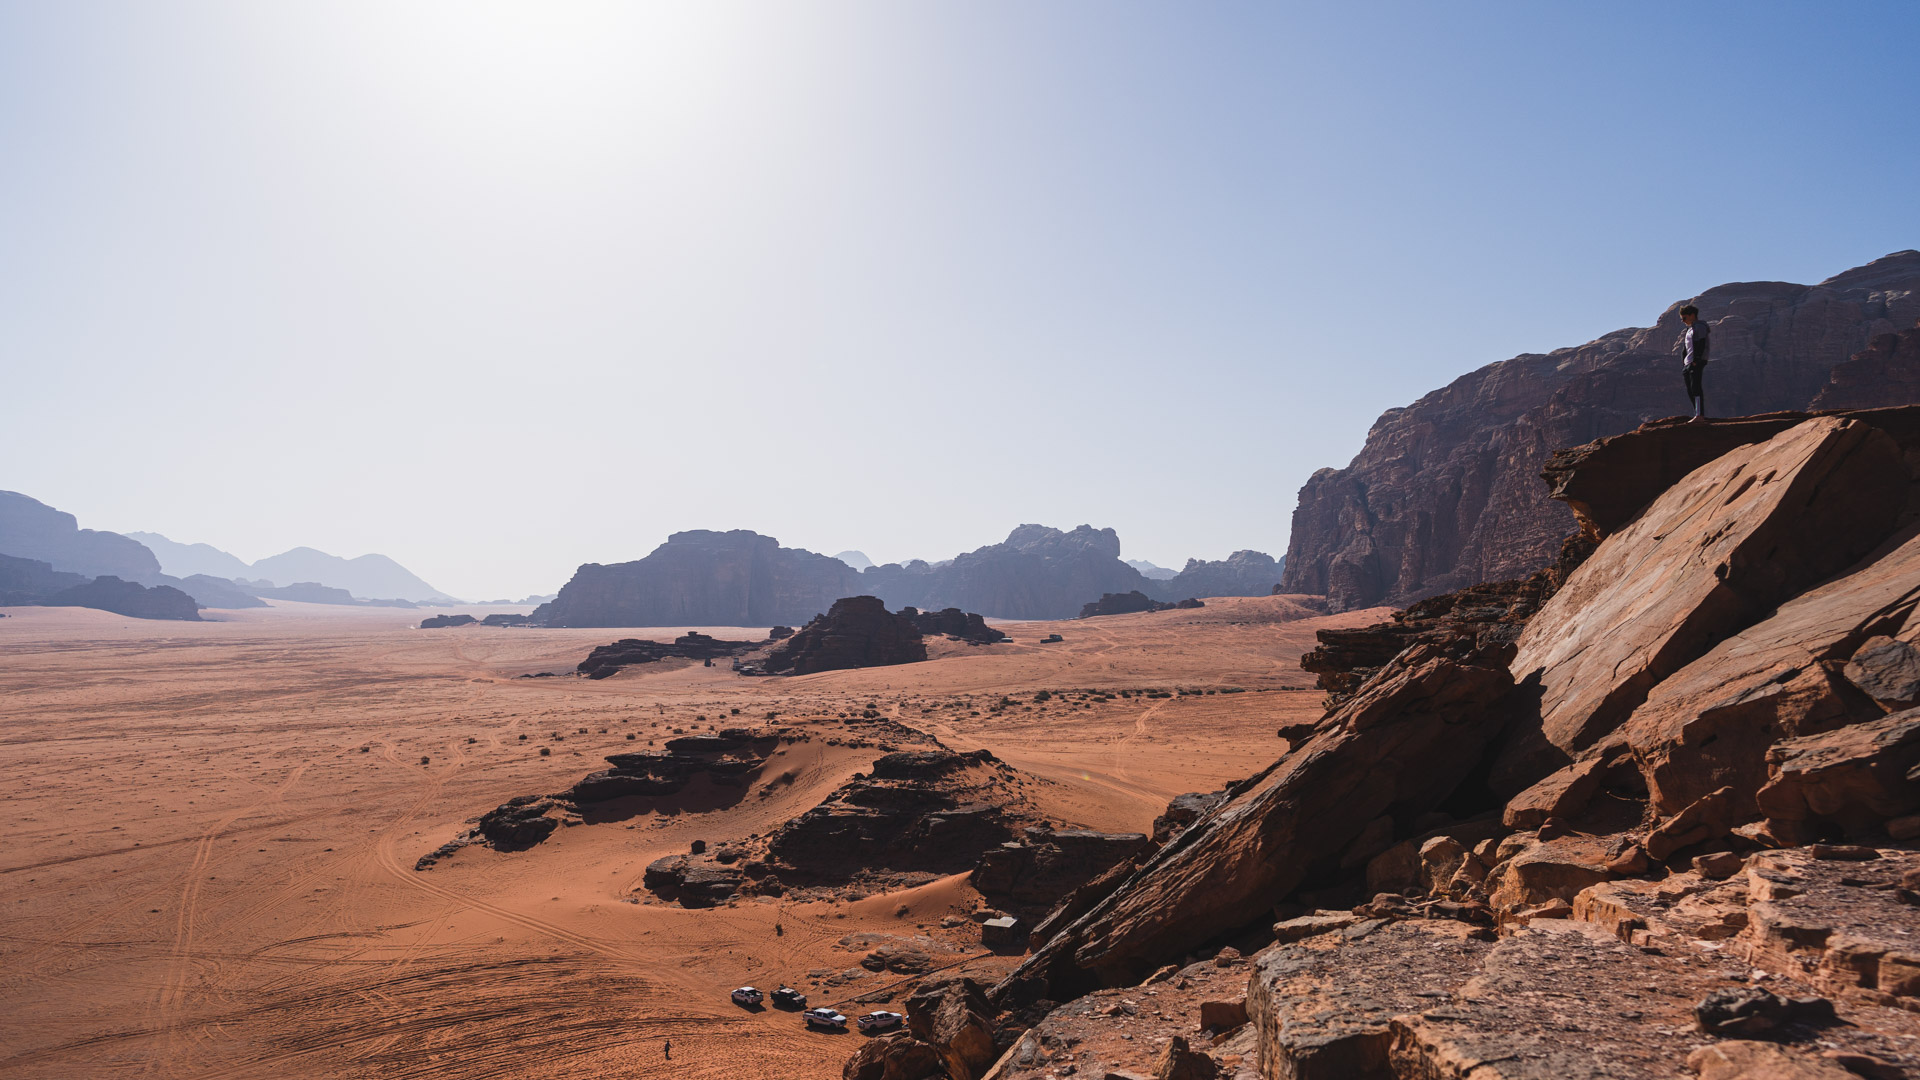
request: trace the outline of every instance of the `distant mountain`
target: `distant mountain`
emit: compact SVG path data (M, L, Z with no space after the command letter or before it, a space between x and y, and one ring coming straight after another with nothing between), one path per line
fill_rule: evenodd
M935 610L951 607L1004 619L1062 619L1075 617L1084 604L1105 594L1143 591L1152 583L1119 558L1120 542L1115 530L1082 525L1068 532L1031 523L1014 528L1005 541L956 556L952 561L936 565L917 560L871 567L860 575L860 590L881 597L890 608L909 606Z
M694 530L676 533L642 560L608 565L583 564L554 600L537 608L532 621L552 626L591 627L801 625L831 608L835 600L861 593L860 576L842 561L812 552L780 547L777 540L748 530L725 531Z
M847 550L832 556L858 571L862 571L874 565L871 559L862 552L857 550Z
M304 546L250 564L227 552L204 543L180 543L154 532L129 533L158 556L159 570L184 578L200 575L226 580L263 579L272 587L306 582L343 590L358 598L391 598L418 601L451 599L386 556L372 553L349 560Z
M46 561L0 555L0 606L89 607L137 618L199 620L198 607L193 597L171 586L162 585L151 588L110 575L92 577L55 569Z
M345 590L360 598L394 598L416 601L450 598L385 555L369 553L349 560L307 547L297 547L281 554L256 561L251 566L252 576L266 578L278 583L316 583Z
M1244 550L1235 552L1225 560L1206 562L1190 558L1184 569L1170 579L1155 582L1146 592L1153 598L1168 602L1189 598L1271 595L1283 576L1284 558L1277 560L1263 552Z
M252 574L252 566L232 554L204 543L181 544L157 533L147 532L130 532L125 535L143 544L157 557L162 572L184 578L199 574L229 580Z
M137 541L116 533L78 528L76 517L13 491L0 491L0 554L47 562L53 570L76 573L89 577L112 575L131 581L141 581L161 574L161 565L152 552Z
M1168 568L1159 566L1147 560L1124 560L1127 564L1140 572L1143 577L1153 581L1161 581L1171 579L1177 575L1178 571Z

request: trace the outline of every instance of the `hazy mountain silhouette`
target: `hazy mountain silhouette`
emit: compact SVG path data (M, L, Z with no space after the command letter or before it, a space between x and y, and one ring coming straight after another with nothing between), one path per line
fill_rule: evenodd
M129 534L157 554L160 567L165 573L188 579L197 574L228 580L263 579L283 588L300 582L340 589L358 598L421 601L450 598L387 556L370 553L350 560L308 547L299 547L249 564L234 555L204 543L179 543L157 533L144 532Z
M1163 567L1146 560L1123 560L1130 566L1140 572L1142 576L1150 580L1159 581L1170 580L1180 572L1173 569Z
M79 528L74 515L58 510L18 492L0 490L0 553L48 563L53 570L77 573L87 577L111 575L130 581L143 581L161 574L163 568L152 552L137 541L116 533Z

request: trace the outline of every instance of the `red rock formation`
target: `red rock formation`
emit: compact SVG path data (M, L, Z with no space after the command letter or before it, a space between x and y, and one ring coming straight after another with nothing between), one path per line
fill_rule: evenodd
M927 652L920 632L909 618L888 612L880 600L870 595L837 599L826 614L815 619L771 651L763 664L767 673L800 675L822 671L898 664L926 660Z
M1471 372L1405 408L1390 410L1376 422L1362 451L1345 470L1321 469L1301 490L1282 582L1287 592L1326 594L1337 611L1406 602L1480 582L1520 578L1548 562L1575 523L1566 508L1539 500L1536 477L1554 449L1632 430L1644 422L1684 411L1678 360L1671 352L1682 331L1676 304L1650 328L1619 330L1581 347L1521 356ZM1766 282L1723 285L1692 299L1714 328L1715 357L1707 380L1713 412L1726 417L1805 407L1824 392L1836 367L1880 336L1911 326L1920 313L1920 252L1905 250L1811 286ZM1847 375L1823 406L1914 404L1908 381Z
M1920 401L1920 323L1908 329L1874 337L1865 350L1833 368L1828 383L1811 403L1814 409L1850 409L1871 408L1891 400Z

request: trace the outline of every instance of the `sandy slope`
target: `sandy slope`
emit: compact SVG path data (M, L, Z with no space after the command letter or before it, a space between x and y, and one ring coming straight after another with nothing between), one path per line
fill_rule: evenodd
M742 679L725 668L665 664L598 682L517 675L570 668L591 646L625 634L602 630L413 630L418 612L284 605L203 624L150 623L81 609L12 609L0 623L0 767L8 836L0 855L0 1076L832 1077L859 1036L809 1034L786 1012L743 1013L723 996L733 984L793 981L829 1002L886 987L891 975L830 984L867 949L837 944L857 932L926 937L942 962L972 956L976 943L938 920L973 901L961 878L839 906L753 902L696 912L633 898L645 863L691 842L763 833L866 766L874 754L815 740L785 749L794 780L769 795L563 830L524 854L468 849L422 873L412 863L508 796L556 790L653 735L781 713L782 722L821 722L870 705L965 749L984 747L1045 779L1036 797L1063 820L1104 828L1144 828L1168 796L1244 775L1272 758L1277 724L1317 714L1319 697L1293 663L1318 626L1364 623L1377 612L1298 622L1284 599L1216 600L1203 610L1008 627L1016 641L986 648L941 643L927 664L784 679ZM1245 693L1095 700L1070 693L1034 707L1032 691L1174 689L1244 688ZM995 711L1003 693L1023 701Z

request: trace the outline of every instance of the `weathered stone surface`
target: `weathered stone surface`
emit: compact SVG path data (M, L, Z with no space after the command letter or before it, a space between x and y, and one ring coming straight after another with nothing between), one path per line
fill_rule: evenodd
M1537 727L1530 721L1503 755L1494 783L1517 791L1564 764L1620 725L1658 683L1802 589L1858 560L1892 531L1909 483L1897 444L1883 432L1855 420L1811 419L1761 444L1739 448L1694 471L1659 497L1627 527L1608 537L1525 626L1512 667L1514 679L1537 699Z
M1768 751L1770 778L1757 795L1758 808L1770 819L1825 824L1851 834L1871 830L1887 820L1920 810L1920 786L1912 777L1920 759L1920 708L1833 731L1781 741Z
M1177 1035L1170 1038L1154 1061L1152 1072L1153 1080L1213 1080L1219 1073L1217 1065L1205 1051L1192 1049L1184 1036Z
M1884 848L1882 858L1866 863L1816 859L1803 849L1756 854L1748 868L1749 922L1738 941L1754 965L1787 973L1834 997L1878 1003L1920 1005L1920 908L1902 900L1898 892L1908 880L1920 880L1920 853Z
M1709 424L1694 424L1679 416L1649 422L1629 433L1555 451L1542 473L1550 498L1568 504L1584 531L1598 540L1626 526L1652 500L1699 467L1739 447L1764 442L1816 415L1808 412L1777 412L1715 420ZM1880 408L1866 408L1833 414L1863 421L1887 433L1910 456L1920 447L1920 406L1906 404ZM1887 401L1920 402L1920 397L1894 397Z
M1252 963L1246 1007L1260 1034L1259 1075L1297 1080L1345 1080L1350 1077L1385 1077L1392 1017L1443 1001L1468 978L1491 945L1469 937L1459 923L1392 922L1359 939L1318 938L1268 951Z
M768 673L801 675L823 671L899 664L926 660L927 652L921 633L910 619L888 612L881 600L872 596L854 596L835 600L827 613L816 618L769 653L763 665Z
M1920 601L1920 529L1909 528L1837 579L1789 599L1770 616L1730 636L1654 687L1624 726L1623 734L1639 763L1655 814L1671 814L1719 786L1733 786L1740 814L1752 816L1754 795L1767 779L1766 752L1777 740L1814 734L1880 716L1880 709L1849 686L1839 669L1871 635L1898 632ZM1890 645L1877 656L1912 647L1881 636ZM1882 691L1898 692L1894 675Z
M997 1058L1002 1048L996 1046L993 1021L996 1012L987 1001L983 986L971 979L957 978L924 984L907 999L904 1007L911 1036L934 1047L940 1054L948 1076L956 1080L980 1076Z
M1251 922L1300 883L1310 868L1343 852L1372 820L1392 807L1410 817L1430 809L1455 788L1501 723L1495 706L1511 687L1505 668L1494 661L1450 658L1429 646L1411 649L1394 672L1377 679L1337 712L1323 731L1253 780L1225 805L1151 857L1120 889L1044 946L1009 979L1035 978L1064 986L1079 981L1131 982L1217 933Z
M1111 834L1088 830L1056 830L1029 827L1020 839L986 851L970 877L970 883L997 906L1048 910L1064 896L1113 867L1144 851L1149 845L1146 835L1137 833Z
M1590 838L1567 837L1549 842L1534 842L1520 852L1491 869L1486 880L1489 905L1504 916L1552 900L1572 901L1583 889L1610 878L1604 846Z
M1846 679L1884 708L1897 712L1920 705L1920 649L1910 642L1884 636L1874 636L1861 643L1842 669Z
M534 611L534 621L555 627L648 626L761 626L801 623L827 608L835 599L861 592L859 575L839 560L800 549L781 548L776 539L744 530L725 532L697 530L673 534L643 560L609 565L581 565L555 599Z
M946 1075L945 1061L938 1049L906 1032L893 1032L873 1038L861 1046L843 1067L843 1080L928 1080Z
M1684 411L1675 347L1683 330L1675 304L1651 328L1619 330L1578 348L1521 356L1473 371L1407 407L1390 410L1375 423L1362 450L1346 469L1317 472L1300 491L1282 582L1288 592L1328 595L1336 611L1407 602L1477 582L1519 578L1548 563L1575 521L1568 509L1539 500L1536 476L1553 450L1632 430L1646 421ZM1805 407L1821 392L1834 368L1879 336L1912 326L1920 310L1920 252L1900 252L1811 286L1761 282L1723 285L1691 299L1714 329L1714 364L1708 390L1715 414L1729 417ZM1852 403L1907 404L1916 400L1903 382L1864 378Z
M1224 802L1227 796L1224 791L1203 793L1192 792L1179 795L1170 800L1165 811L1154 819L1151 838L1154 845L1163 845L1205 814Z
M1390 1076L1471 1080L1615 1080L1672 1077L1698 1040L1689 1034L1691 1000L1659 961L1592 927L1570 922L1535 923L1477 956L1479 970L1451 994L1401 1011L1391 1023Z
M696 860L691 854L662 857L649 864L643 875L643 886L665 899L678 902L687 907L703 907L723 902L737 893L746 882L745 874L737 869Z
M1856 1074L1830 1061L1772 1043L1749 1040L1728 1040L1701 1047L1688 1054L1685 1065L1703 1080L1856 1080Z
M1398 655L1416 644L1442 644L1470 637L1479 649L1488 650L1513 643L1525 622L1551 594L1560 578L1552 571L1535 574L1523 580L1480 584L1452 593L1428 598L1393 614L1390 621L1361 628L1322 630L1315 632L1319 644L1299 661L1303 670L1317 674L1317 687L1328 691L1331 701L1342 702ZM1580 551L1571 551L1564 562L1566 573L1585 555Z

